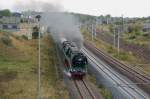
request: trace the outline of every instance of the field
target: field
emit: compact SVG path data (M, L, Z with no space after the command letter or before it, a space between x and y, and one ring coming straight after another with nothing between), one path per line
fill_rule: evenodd
M0 32L0 99L36 99L38 91L37 92L38 71L37 73L38 67L38 40L26 40L25 37L21 36L19 37L8 33L4 33ZM60 76L61 75L58 75L55 67L59 64L56 64L57 58L55 54L55 49L54 44L51 38L47 36L42 37L41 52L41 93L42 99L69 99L67 90L66 89L63 81Z

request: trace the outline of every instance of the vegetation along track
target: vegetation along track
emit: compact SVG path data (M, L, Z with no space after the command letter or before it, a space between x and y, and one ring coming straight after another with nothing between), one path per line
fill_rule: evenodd
M82 80L74 80L74 83L81 97L81 99L97 99L93 93L92 92L92 91L84 79Z
M122 39L120 39L120 48L121 48L127 51L131 51L131 52L139 57L141 57L146 61L144 62L149 63L150 57L150 53L149 55L150 51L150 50L144 47L138 45L132 44L130 44L126 42ZM100 33L98 30L97 33L97 37L110 44L113 45L113 41L112 43L113 40L113 37L105 33Z
M86 42L85 41L84 46L94 53L96 56L108 64L113 68L119 72L120 73L124 75L134 82L134 84L136 84L140 87L145 91L150 94L150 79L149 75L146 74L142 72L142 73L136 70L135 70L129 66L123 63L107 54L101 51L95 47L95 46L88 42Z
M84 54L87 54L85 55L89 58L87 59L96 65L93 66L96 66L97 70L101 72L101 71L106 75L113 81L115 85L117 85L119 89L123 91L127 96L128 94L128 98L130 97L132 99L137 99L137 97L141 97L143 99L148 99L146 98L148 97L143 94L136 88L131 85L128 85L129 84L128 82L117 74L112 69L108 67L104 64L99 62L97 62L97 58L92 55L91 52L90 52L85 48L82 49L82 50ZM127 85L127 86L128 87L124 87L124 85Z

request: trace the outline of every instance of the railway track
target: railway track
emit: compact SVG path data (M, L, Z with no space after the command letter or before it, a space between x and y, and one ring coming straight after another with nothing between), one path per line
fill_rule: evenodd
M81 96L81 99L97 99L90 88L86 82L85 80L84 82L84 78L83 80L74 80L74 83L78 91L80 96Z
M71 87L71 90L69 91L72 91L71 94L74 94L70 97L73 97L73 99L102 99L104 98L96 94L98 93L99 95L98 91L97 93L93 93L96 91L93 92L93 88L92 90L91 88L85 79L80 80L76 80L70 79L72 80L67 80L65 79L68 79L68 77L64 76L64 79L67 81L65 82L69 85L67 86L71 85L69 86L74 86L76 87ZM62 53L61 52L58 48L58 45L56 45L56 53L59 60L59 63L62 65L59 67L62 72L64 70L63 63L61 59L62 57L61 58ZM77 90L77 94L79 94L79 98L78 95L76 95L76 91L72 89L76 88ZM75 96L73 95L75 94Z
M105 53L101 51L91 44L86 42L84 44L86 48L87 48L91 51L99 58L101 59L108 64L113 68L119 72L120 73L124 75L134 82L134 84L136 84L137 85L149 94L150 94L150 78L147 74L143 73L140 72L134 69L127 65L122 63L118 60Z
M129 99L149 99L148 96L142 93L140 93L142 92L138 90L140 89L137 89L131 85L125 80L122 78L117 75L119 74L117 74L112 70L104 64L97 62L98 61L94 56L90 55L89 51L87 51L84 47L82 51L85 53L83 54L86 54L90 62L91 61L92 61L98 69L105 73L114 83L114 86L118 86L120 89L122 91L127 95Z
M141 46L139 46L134 44L130 44L121 39L120 40L120 48L121 48L127 51L131 51L131 52L139 57L141 57L146 61L144 62L149 63L150 57L150 53L149 55L150 51L149 49L148 51L148 49ZM110 44L113 45L113 41L112 43L113 40L113 37L107 34L101 33L98 31L97 32L97 37Z

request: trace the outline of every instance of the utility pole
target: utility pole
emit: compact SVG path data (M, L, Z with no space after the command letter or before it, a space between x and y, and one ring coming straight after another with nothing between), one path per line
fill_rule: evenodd
M124 22L123 13L122 16L122 33L124 33Z
M118 39L117 42L119 43L117 44L118 46L117 45L118 53L119 55L120 47L120 29L118 29L118 37L117 35Z
M97 32L96 28L97 26L97 18L96 16L95 28L94 34L96 35L94 35L95 37L96 40Z
M90 30L88 24L86 24L86 27L89 32Z
M116 26L114 24L114 32L113 30L114 34L114 49L116 46Z
M40 52L41 48L41 45L40 47L41 43L41 39L39 38L41 38L40 29L40 20L41 16L39 14L36 18L38 19L39 32L38 36L39 36L38 44L39 43L38 45L39 47L39 53L38 51L39 55L38 60L39 61L38 70L38 95L37 99L41 99L41 50Z
M40 59L41 55L40 56L41 52L40 54L41 47L40 45L41 45L40 35L41 37L40 33L40 29L39 30L39 60L38 73L38 99L41 99L41 57ZM39 23L39 28L40 28L40 24Z
M120 26L117 30L118 32L118 36L116 37L118 37L117 41L117 45L118 53L119 55L120 49L120 33L123 33L124 31L124 24L123 13L122 16L122 23L121 28Z
M93 30L93 23L92 25L92 42L93 40L94 35L93 37L94 34L94 30L93 32L94 28Z

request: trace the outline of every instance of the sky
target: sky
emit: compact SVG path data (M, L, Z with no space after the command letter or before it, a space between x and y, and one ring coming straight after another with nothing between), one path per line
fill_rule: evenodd
M126 17L143 17L150 16L150 0L33 0L36 1L50 3L56 5L60 5L63 9L64 11L73 12L81 13L86 14L95 15L99 16L100 15L104 15L109 14L113 16L120 16L122 15ZM12 10L16 10L15 8L16 4L22 4L32 1L30 0L0 0L0 9L4 9L8 8Z

